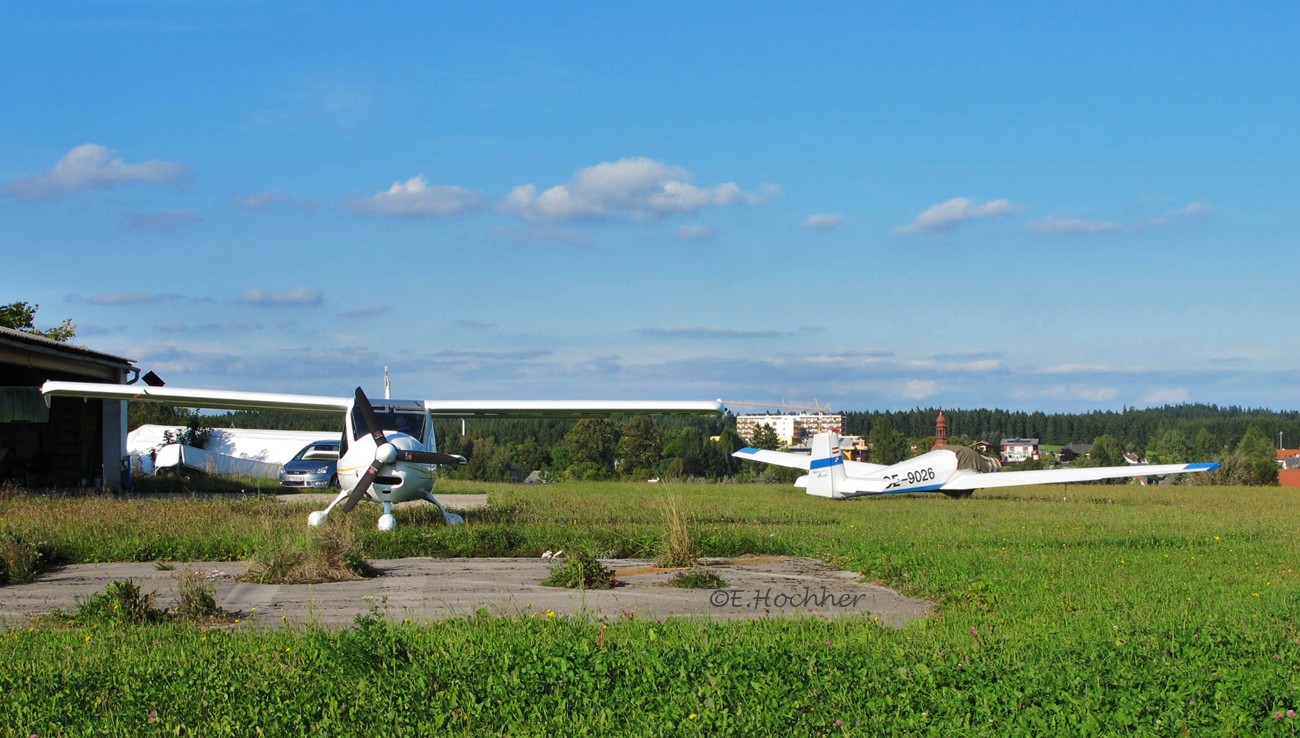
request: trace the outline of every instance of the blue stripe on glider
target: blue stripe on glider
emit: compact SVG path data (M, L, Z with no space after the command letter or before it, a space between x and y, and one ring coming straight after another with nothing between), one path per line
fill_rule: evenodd
M885 494L897 494L919 492L940 491L943 485L928 485L928 486L900 488L886 491Z
M1187 471L1201 471L1201 470L1209 472L1217 469L1222 465L1218 462L1206 462L1204 463L1195 463L1189 464L1185 467Z
M752 454L756 454L759 450L759 449L749 447L745 447L736 451L736 453Z
M843 458L838 456L831 457L820 459L815 459L811 461L810 469L815 470L843 464Z

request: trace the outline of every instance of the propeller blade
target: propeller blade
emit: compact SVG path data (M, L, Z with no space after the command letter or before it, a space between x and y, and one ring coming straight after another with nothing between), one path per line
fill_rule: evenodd
M464 465L467 461L463 456L433 452L413 450L397 450L397 461L402 461L425 464L450 465Z
M370 487L373 481L378 474L382 466L377 460L368 467L366 471L353 488L342 507L343 512L350 512L362 498Z
M366 427L362 430L371 435L377 447L387 441L373 407L364 393L361 387L357 387L355 394L355 406L360 409L361 419Z

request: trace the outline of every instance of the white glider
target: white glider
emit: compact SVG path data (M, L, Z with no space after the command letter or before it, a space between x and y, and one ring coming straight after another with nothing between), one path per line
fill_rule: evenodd
M983 456L964 446L942 447L889 466L846 460L842 454L838 434L830 432L814 435L811 454L745 448L732 453L734 457L809 471L795 482L795 486L805 488L808 494L836 499L873 495L921 492L939 492L952 497L969 497L975 489L1013 486L1091 481L1113 478L1159 476L1178 473L1210 472L1218 468L1220 463L1133 465L1118 467L1078 467L1045 470L1001 471L998 460Z

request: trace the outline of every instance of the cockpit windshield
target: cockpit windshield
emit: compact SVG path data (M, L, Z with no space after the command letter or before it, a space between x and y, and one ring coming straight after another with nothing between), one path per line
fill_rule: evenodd
M376 402L373 407L382 431L397 431L411 436L424 443L425 437L426 414L422 410L416 411L388 407ZM352 428L358 432L364 425L360 412L355 406L352 410Z

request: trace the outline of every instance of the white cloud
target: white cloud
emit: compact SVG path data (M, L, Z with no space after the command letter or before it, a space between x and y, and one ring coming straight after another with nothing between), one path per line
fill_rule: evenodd
M319 202L313 199L300 199L286 193L274 191L264 191L247 196L235 198L234 203L242 208L253 211L262 211L281 206L293 207L305 211L313 211L319 206Z
M145 304L156 304L181 299L178 294L132 293L106 293L90 297L87 301L91 304L103 306L119 306Z
M714 229L708 226L693 224L684 224L678 230L678 238L681 240L701 240L709 238L714 235Z
M938 393L939 389L938 382L931 380L910 380L903 383L900 393L905 399L914 400L920 400L934 395Z
M133 230L158 233L169 233L184 227L202 222L203 218L195 213L185 210L169 210L154 213L138 214L130 217L128 224Z
M120 182L156 182L176 178L188 170L182 163L153 160L132 164L116 156L116 152L102 145L88 143L73 148L47 171L41 174L13 182L6 189L10 194L27 198L45 198L88 189L108 187Z
M1192 202L1181 208L1164 212L1137 223L1122 223L1105 220L1088 220L1079 218L1062 216L1049 216L1029 226L1031 230L1047 235L1091 235L1115 233L1140 233L1146 230L1168 226L1177 220L1205 216L1214 213L1213 207L1203 202Z
M832 230L838 228L843 222L843 216L837 213L831 213L829 214L813 214L808 216L802 223L802 227L814 230Z
M735 183L727 183L706 190L690 183L691 175L685 169L643 157L635 157L602 163L578 171L570 183L549 188L539 194L535 185L528 184L515 187L505 200L504 207L531 221L599 221L620 220L645 221L661 219L675 214L694 212L706 207L761 203L775 192L774 187L757 194L744 193Z
M342 313L342 317L353 318L364 318L387 313L389 309L387 306L369 305L356 308Z
M366 212L405 218L422 218L432 216L454 216L480 209L482 202L481 193L452 185L429 185L423 175L418 175L404 182L395 182L388 190L366 198L352 198L343 203L347 209L357 212Z
M324 301L321 291L316 288L299 287L269 293L257 288L251 288L245 291L239 300L245 304L269 307L305 306L314 306L319 305Z
M1124 230L1124 226L1110 221L1096 220L1086 220L1075 218L1050 216L1040 221L1030 225L1031 230L1048 235L1087 235L1118 232Z
M1162 387L1153 389L1144 394L1142 398L1143 403L1152 405L1177 404L1187 403L1190 398L1190 394L1187 389L1179 387Z
M1004 199L999 199L980 204L976 204L968 198L959 197L930 207L920 214L911 224L895 228L894 233L901 235L923 235L949 231L968 221L1010 213L1015 209L1015 205Z
M717 339L785 337L788 333L769 329L757 330L738 329L718 327L687 325L682 326L643 329L642 333L658 337L675 337Z

